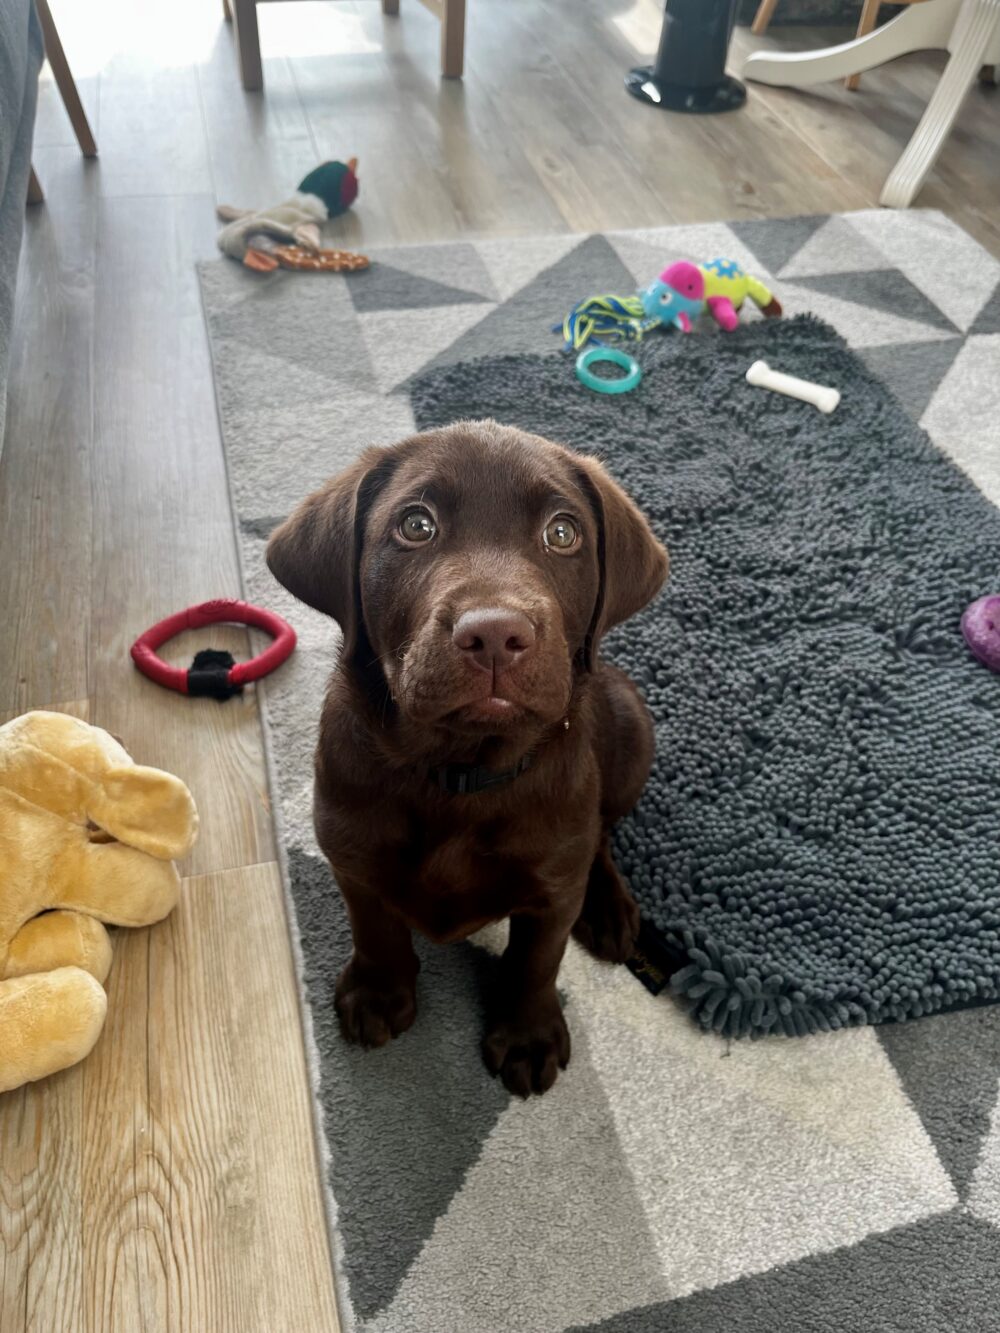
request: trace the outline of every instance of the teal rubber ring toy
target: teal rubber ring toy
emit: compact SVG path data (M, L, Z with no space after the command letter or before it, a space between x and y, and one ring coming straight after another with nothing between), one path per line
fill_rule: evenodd
M608 347L592 347L583 350L577 358L575 367L577 377L588 389L605 394L620 394L632 390L640 383L642 376L641 368L635 359L619 349ZM624 376L611 379L599 378L590 370L590 366L597 362L607 362L620 367L627 372Z

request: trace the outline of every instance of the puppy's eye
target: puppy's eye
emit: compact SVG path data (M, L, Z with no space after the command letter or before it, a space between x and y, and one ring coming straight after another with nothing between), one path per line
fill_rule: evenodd
M550 520L543 532L543 541L547 547L563 551L567 551L575 547L580 539L580 532L575 522L567 515L561 514Z
M433 516L424 508L416 507L407 511L404 515L399 526L400 533L406 540L415 543L423 543L432 540L437 532L437 527Z

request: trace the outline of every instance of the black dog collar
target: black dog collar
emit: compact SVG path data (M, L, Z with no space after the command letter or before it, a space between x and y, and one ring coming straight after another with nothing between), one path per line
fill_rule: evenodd
M443 790L455 794L473 794L509 784L526 771L531 765L533 757L529 751L513 767L500 771L492 770L481 765L453 763L439 766L430 770L431 779Z
M509 784L530 768L534 760L535 752L529 751L511 768L499 771L480 765L453 763L431 768L428 774L438 787L453 794L472 794ZM571 729L569 716L563 718L561 725L564 731Z

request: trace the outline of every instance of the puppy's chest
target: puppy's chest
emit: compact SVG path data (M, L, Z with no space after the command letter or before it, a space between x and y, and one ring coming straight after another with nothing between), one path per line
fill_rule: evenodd
M434 829L424 829L414 837L409 852L407 868L392 896L398 909L421 931L439 942L462 938L484 925L530 906L544 896L544 888L529 859L514 847L504 846L494 829L487 827L435 836Z

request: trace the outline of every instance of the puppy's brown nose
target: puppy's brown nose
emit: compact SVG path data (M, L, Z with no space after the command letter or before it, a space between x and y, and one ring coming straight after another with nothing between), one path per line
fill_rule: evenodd
M487 608L464 612L455 623L452 636L454 642L470 663L483 670L498 674L508 668L533 647L536 636L532 622L523 613L496 608Z

